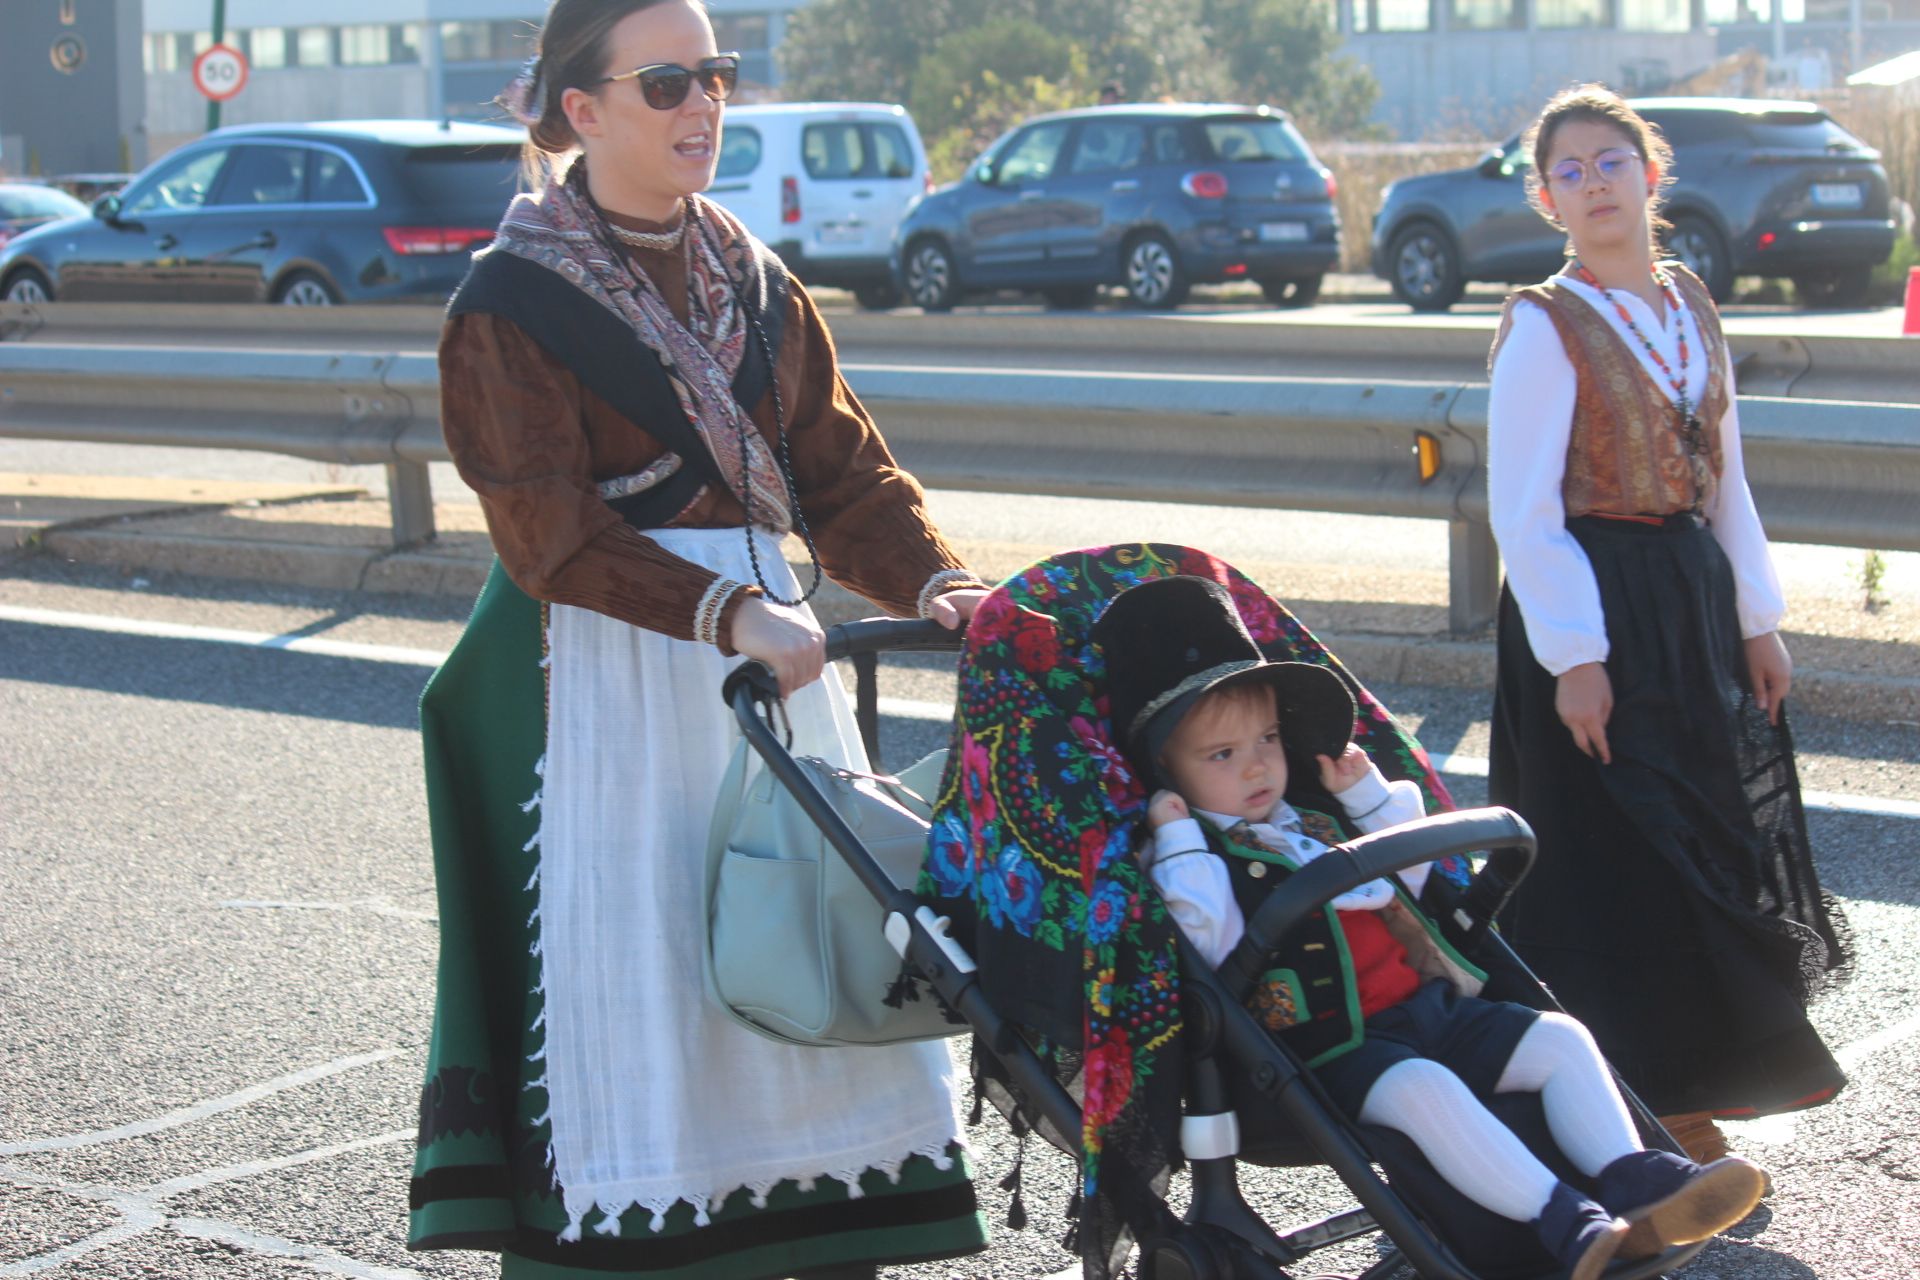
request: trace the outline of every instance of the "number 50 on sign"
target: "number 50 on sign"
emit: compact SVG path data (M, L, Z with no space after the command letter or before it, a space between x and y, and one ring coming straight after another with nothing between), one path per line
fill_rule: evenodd
M208 99L219 102L234 98L245 86L249 73L247 58L237 49L226 44L215 44L197 55L192 67L192 77L196 89Z

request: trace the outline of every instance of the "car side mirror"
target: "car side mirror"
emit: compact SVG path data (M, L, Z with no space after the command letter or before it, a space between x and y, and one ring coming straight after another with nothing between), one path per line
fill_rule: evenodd
M994 185L995 181L994 165L991 159L983 159L976 164L973 171L973 178L982 185Z
M91 209L93 217L111 226L119 224L123 203L121 198L117 193L100 196L92 205Z
M1482 177L1496 178L1508 176L1509 171L1506 166L1506 159L1502 152L1494 151L1483 158L1478 167Z

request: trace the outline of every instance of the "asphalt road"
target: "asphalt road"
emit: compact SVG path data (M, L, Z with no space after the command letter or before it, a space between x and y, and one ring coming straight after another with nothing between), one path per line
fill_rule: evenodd
M431 1005L434 909L413 709L425 666L0 620L0 1277L478 1277L494 1273L483 1256L408 1255L403 1247L409 1148ZM1920 877L1915 820L1821 811L1811 817L1827 884L1844 899L1860 944L1857 978L1817 1008L1817 1024L1853 1068L1853 1085L1838 1103L1792 1121L1741 1126L1737 1143L1772 1168L1778 1191L1760 1213L1683 1272L1690 1279L1920 1276L1920 1017ZM0 563L0 605L443 651L459 630L459 605L162 579L140 585L32 560ZM1817 721L1800 725L1809 786L1866 795L1920 797L1920 729ZM1057 1244L1070 1173L1066 1160L1042 1151L1028 1160L1029 1230L998 1230L991 1253L897 1276L1034 1278L1070 1265ZM927 659L890 665L881 691L913 713L886 718L886 756L897 763L940 744L944 728L922 710L950 698L950 677ZM1479 694L1391 687L1378 690L1436 752L1484 755L1484 704ZM1347 1206L1324 1172L1249 1175L1249 1199L1285 1226ZM1012 1145L993 1124L975 1130L983 1193L997 1219ZM1325 1256L1300 1272L1361 1270L1378 1256L1363 1242ZM1471 776L1453 779L1463 804L1481 798Z

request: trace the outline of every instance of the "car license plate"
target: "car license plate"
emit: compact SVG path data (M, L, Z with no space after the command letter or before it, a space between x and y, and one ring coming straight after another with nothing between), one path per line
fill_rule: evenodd
M816 229L819 243L840 245L864 243L866 227L861 224L825 224Z
M1814 204L1825 207L1859 207L1863 202L1861 189L1857 184L1847 183L1821 183L1812 186L1812 199Z
M1260 230L1260 239L1264 242L1295 242L1308 240L1308 225L1301 222L1286 221L1262 223Z

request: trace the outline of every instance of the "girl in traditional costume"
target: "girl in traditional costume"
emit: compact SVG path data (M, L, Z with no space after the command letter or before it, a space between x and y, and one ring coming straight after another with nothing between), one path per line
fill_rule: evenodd
M1785 604L1743 470L1731 361L1711 297L1685 266L1655 259L1656 197L1671 168L1671 148L1615 94L1589 85L1556 96L1527 137L1536 205L1570 237L1564 271L1509 298L1492 358L1489 472L1491 520L1508 572L1500 606L1489 798L1523 814L1539 834L1541 857L1513 900L1507 937L1697 1161L1725 1154L1714 1117L1749 1117L1816 1105L1835 1096L1845 1078L1805 1014L1809 998L1845 963L1842 919L1814 874L1785 707L1792 667L1777 630Z
M733 217L696 194L711 182L739 59L721 52L698 0L556 0L514 102L544 163L541 190L518 197L453 301L442 344L443 422L450 453L482 502L499 559L460 643L426 690L422 711L442 935L437 1003L412 1193L411 1246L500 1251L505 1278L872 1276L876 1264L974 1252L985 1240L958 1134L944 1044L823 1052L756 1037L707 1002L702 977L701 852L736 731L718 689L739 654L765 661L779 676L798 751L865 768L843 693L823 668L823 637L804 601L823 572L892 612L959 624L984 593L929 520L917 482L900 469L839 373L829 334L808 295ZM802 539L813 564L804 590L780 553L783 534Z

